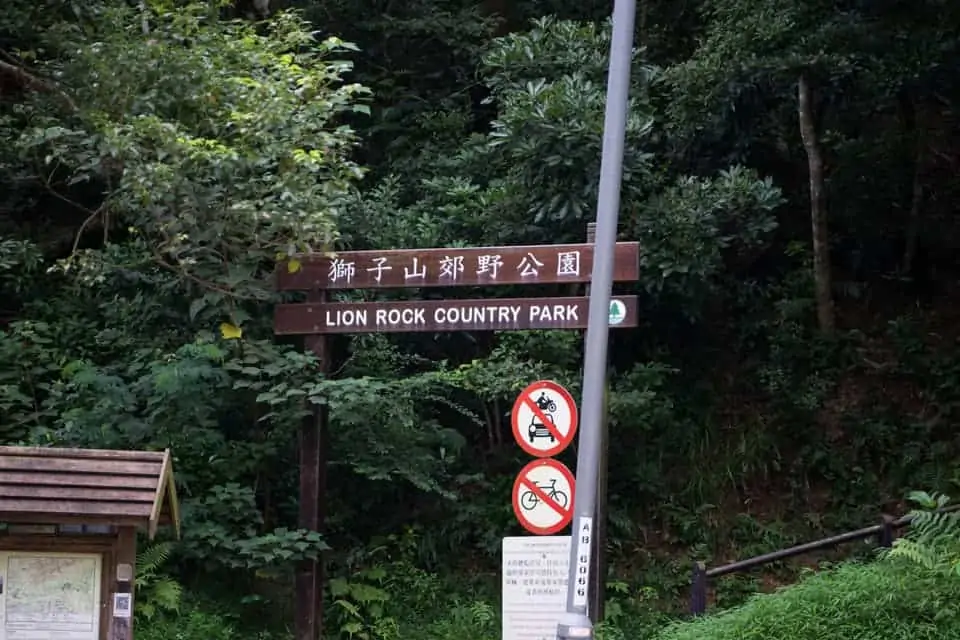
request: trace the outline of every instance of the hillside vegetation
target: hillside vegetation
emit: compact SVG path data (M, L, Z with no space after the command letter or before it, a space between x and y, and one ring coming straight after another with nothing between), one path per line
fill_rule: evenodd
M858 640L863 638L930 639L952 637L960 631L960 619L954 606L960 585L954 577L927 573L915 566L898 563L879 563L868 566L851 564L822 572L778 593L756 596L740 607L707 619L675 625L657 636L658 640L748 640L764 638L780 638L794 640Z
M230 1L11 0L0 16L0 437L3 443L174 450L185 537L156 551L138 596L138 637L216 640L289 637L293 565L323 551L329 571L324 618L328 638L453 640L499 638L499 547L502 536L520 534L508 499L515 475L527 458L512 441L508 413L519 389L538 378L555 379L579 397L583 342L579 331L360 335L333 338L327 377L299 341L273 338L273 272L278 261L302 251L583 242L597 200L610 3L596 0L362 0ZM947 1L639 0L619 238L641 243L641 278L616 290L640 296L640 327L611 335L607 637L648 638L684 613L692 561L719 564L879 521L882 513L903 513L909 490L954 490L960 411L960 231L956 204L960 199L960 4ZM907 637L869 625L852 635L809 635L831 622L916 616L910 637L950 637L956 584L896 563L827 572L776 598L761 598L720 617L667 631L664 640L730 638L746 620L773 638ZM327 522L322 534L297 530L297 430L311 402L329 407ZM709 598L714 613L795 580L802 567L870 551L861 545L714 581ZM544 286L437 292L446 297L583 295L582 289Z

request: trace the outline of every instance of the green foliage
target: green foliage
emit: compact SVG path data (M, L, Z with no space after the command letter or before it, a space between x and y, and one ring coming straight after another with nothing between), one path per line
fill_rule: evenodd
M891 557L905 558L927 570L955 577L960 576L960 512L948 508L950 500L947 496L935 493L914 492L908 497L920 507L912 513L911 530L908 536L895 540L894 547L888 552Z
M22 240L7 238L0 238L0 290L8 294L20 294L28 289L30 282L30 276L36 273L42 262L42 255L34 243Z
M228 310L234 323L247 320L247 314L233 304L233 298L264 300L270 293L261 278L278 255L329 247L336 237L336 217L347 201L352 181L363 174L349 156L357 139L343 120L348 113L368 110L356 101L367 92L362 86L341 81L352 65L336 57L356 48L334 37L316 42L309 25L292 13L277 14L263 33L246 21L223 22L210 15L209 5L199 3L175 8L149 3L146 14L132 8L104 8L96 21L58 24L46 33L46 54L58 56L42 70L62 76L75 108L67 119L45 102L28 103L8 128L24 127L13 139L23 167L24 177L72 202L79 185L94 184L106 194L94 207L74 203L92 225L124 231L127 259L166 270L190 290L201 292L190 306L190 319L214 319ZM148 33L133 35L143 24Z
M331 581L329 588L336 612L334 616L335 624L343 635L360 640L387 640L399 637L396 621L386 615L385 606L390 597L387 591L382 588L386 578L386 572L381 566L358 570L350 580L343 578L337 578Z
M581 237L582 224L589 216L596 198L604 106L604 79L598 59L608 36L596 27L546 19L536 23L530 32L511 35L496 41L483 58L481 70L498 105L498 115L484 144L465 158L472 164L483 163L499 171L496 177L491 176L491 184L501 203L493 220L501 226L505 215L516 230L526 225L552 229L555 235L548 241L555 242L568 236ZM653 122L642 91L634 97L627 126L627 155L624 161L627 184L644 181L651 155L644 150ZM642 87L654 70L638 65L637 79Z
M410 557L417 543L409 531L405 536L393 535L373 541L368 549L350 556L346 567L350 577L337 578L331 581L332 610L333 626L339 628L342 637L384 640L415 635L432 640L445 640L452 637L493 638L499 634L499 614L483 594L475 594L472 601L462 601L462 587L452 592L446 578L417 567Z
M839 88L848 80L860 61L857 45L864 26L863 17L856 12L834 3L816 1L793 5L775 0L757 2L738 0L718 0L700 5L707 26L702 41L693 55L670 68L664 77L671 99L667 109L672 121L680 131L705 133L712 138L718 134L757 127L763 132L764 110L782 108L780 101L792 98L792 89L801 73L813 71ZM764 102L760 95L774 95L778 100L776 106Z
M148 624L159 614L177 612L180 606L183 589L178 581L162 573L161 569L168 559L174 547L170 542L154 543L137 553L135 583L136 587L135 600L136 615Z
M668 288L676 295L697 299L707 295L718 285L730 262L747 259L766 248L771 234L778 227L774 212L784 201L781 192L769 179L763 180L752 170L736 166L722 172L715 178L684 177L649 199L642 205L635 220L634 234L645 239L641 267L646 288L652 292Z
M786 640L816 640L822 638L858 640L862 638L929 639L949 637L960 631L960 611L956 606L960 585L956 580L931 575L903 563L882 562L869 565L851 564L808 577L798 584L776 593L757 596L741 607L701 620L676 624L656 637L661 640L749 640L755 638L782 638Z
M299 560L317 558L319 553L330 548L319 533L302 530L290 530L282 526L266 533L262 515L256 504L254 492L250 488L231 483L212 487L209 494L187 503L184 509L184 522L190 525L184 535L183 553L188 559L193 559L208 570L253 570L264 576L288 568L290 564Z
M205 638L212 640L243 640L256 637L252 634L240 634L224 617L206 611L202 608L190 606L179 614L160 617L138 627L137 632L138 637L148 640L198 640Z

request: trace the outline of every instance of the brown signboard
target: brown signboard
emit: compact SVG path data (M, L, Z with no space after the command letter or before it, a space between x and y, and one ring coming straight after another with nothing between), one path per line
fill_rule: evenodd
M277 272L277 289L283 290L406 288L565 283L581 283L590 281L593 264L594 244L579 244L517 246L340 252L331 257L303 256L294 265L293 274L288 263L280 264ZM615 247L614 282L633 282L639 279L639 242L620 242Z
M275 335L305 335L362 333L484 331L553 329L587 329L589 297L556 297L552 298L530 298L339 303L293 304L278 305L275 312ZM610 328L629 328L638 326L637 296L614 296L610 302L609 324Z

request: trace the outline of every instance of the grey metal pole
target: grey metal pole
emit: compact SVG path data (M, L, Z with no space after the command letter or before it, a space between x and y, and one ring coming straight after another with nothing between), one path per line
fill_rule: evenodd
M605 404L601 426L601 447L598 468L598 481L596 505L595 536L591 557L592 567L588 594L589 598L587 614L595 626L604 619L607 564L605 550L608 507L607 506L607 475L609 450L607 405L609 390L608 386L605 390ZM594 244L596 240L596 221L587 224L587 243ZM590 284L585 286L585 295L590 297Z
M587 614L592 548L596 541L595 509L599 476L609 325L609 310L613 280L614 255L618 223L636 7L635 0L614 0L613 19L597 212L597 224L584 361L583 394L581 404L574 515L571 534L567 611L558 624L557 640L594 638L594 628Z

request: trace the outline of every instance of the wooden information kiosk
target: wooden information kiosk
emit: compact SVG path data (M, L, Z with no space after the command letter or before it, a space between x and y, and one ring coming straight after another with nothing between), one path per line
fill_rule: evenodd
M170 451L154 452L19 447L0 447L0 596L0 640L131 640L133 636L133 609L137 529L144 530L152 540L159 525L171 525L179 538L179 515Z

